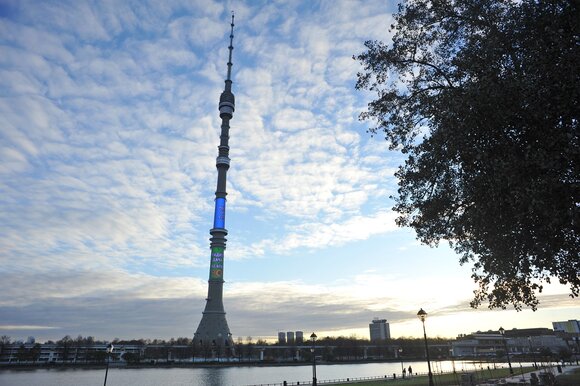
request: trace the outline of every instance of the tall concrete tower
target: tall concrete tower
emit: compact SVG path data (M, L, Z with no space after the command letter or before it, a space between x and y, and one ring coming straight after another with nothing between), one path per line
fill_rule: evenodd
M227 77L225 81L225 88L220 97L219 106L220 117L222 121L219 150L215 165L218 171L217 188L215 194L215 207L213 227L210 231L211 236L210 241L211 254L208 287L208 294L202 318L194 335L194 343L213 347L220 350L224 348L233 346L231 334L226 320L223 302L223 294L224 252L226 248L226 236L228 232L225 228L226 188L226 175L230 165L229 150L229 123L232 118L235 107L235 99L232 90L232 82L231 77L233 42L234 16L232 12L229 52L229 59L227 65Z

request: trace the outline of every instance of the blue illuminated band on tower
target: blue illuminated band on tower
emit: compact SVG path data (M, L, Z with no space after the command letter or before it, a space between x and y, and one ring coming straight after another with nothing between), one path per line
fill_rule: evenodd
M213 227L216 228L220 228L224 229L225 227L225 217L226 199L222 197L219 197L215 199L214 223Z

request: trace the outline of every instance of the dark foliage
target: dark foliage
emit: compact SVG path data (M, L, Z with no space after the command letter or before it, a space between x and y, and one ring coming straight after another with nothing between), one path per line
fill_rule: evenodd
M376 98L361 115L362 119L375 121L377 125L369 130L374 134L383 132L391 149L400 151L408 157L397 173L399 188L394 209L399 212L398 225L414 227L419 240L432 246L445 239L461 255L460 263L473 263L472 276L477 285L471 305L476 308L486 300L491 308L513 306L519 310L525 305L535 309L539 303L537 295L552 277L569 286L571 297L578 297L580 289L579 227L580 189L579 151L580 37L579 1L445 0L411 0L400 6L391 29L394 33L392 45L370 40L365 43L367 50L355 58L363 64L364 71L358 74L357 89L376 91Z

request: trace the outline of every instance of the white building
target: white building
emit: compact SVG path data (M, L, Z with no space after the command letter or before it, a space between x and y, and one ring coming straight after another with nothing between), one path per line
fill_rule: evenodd
M580 321L575 319L573 320L554 322L552 322L553 327L554 331L565 332L573 334L580 334Z
M567 348L566 341L547 328L533 328L531 329L518 329L506 330L504 337L497 331L478 332L466 335L461 335L457 337L456 341L452 342L452 355L455 357L492 357L496 356L498 352L503 352L507 349L509 355L526 355L537 353L544 348L549 349L556 354L562 349Z
M489 333L474 333L467 335L460 335L452 344L452 356L457 357L480 357L495 356L498 351L504 351L506 346L507 346L511 353L511 348L509 344L509 340L506 339L505 344L501 334L488 332Z

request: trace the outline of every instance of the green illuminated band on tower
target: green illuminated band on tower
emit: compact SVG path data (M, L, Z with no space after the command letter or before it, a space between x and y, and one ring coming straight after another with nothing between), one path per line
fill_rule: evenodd
M224 251L224 247L212 247L211 250L210 276L210 279L223 279L223 271Z

